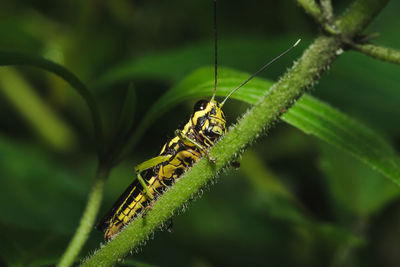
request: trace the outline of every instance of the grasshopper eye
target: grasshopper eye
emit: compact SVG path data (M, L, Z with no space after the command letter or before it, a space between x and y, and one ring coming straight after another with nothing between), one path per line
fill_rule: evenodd
M197 111L204 110L206 107L208 103L208 101L206 100L199 100L199 101L195 103L194 108L195 113Z

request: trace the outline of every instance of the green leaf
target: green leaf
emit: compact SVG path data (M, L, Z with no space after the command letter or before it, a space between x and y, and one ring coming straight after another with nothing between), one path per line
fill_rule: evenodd
M44 102L36 92L23 78L17 71L11 68L2 68L0 71L0 89L2 92L13 105L20 114L40 137L54 149L65 151L71 149L76 143L76 137L74 131Z
M294 106L280 118L286 122L296 127L306 133L311 134L351 154L375 170L378 171L400 186L400 159L387 141L377 133L339 111L317 99L305 94ZM213 68L207 67L197 70L164 94L150 109L138 126L125 149L123 155L127 154L145 132L152 122L156 119L165 111L180 102L211 95L214 81ZM255 78L231 97L254 105L261 96L265 94L272 82L259 78ZM220 68L218 85L217 96L226 96L230 91L249 77L248 73L241 72L226 68Z
M121 139L122 138L126 136L133 125L135 113L136 103L136 92L133 83L130 83L128 89L127 87L124 103L122 108L118 127L119 131L118 135Z
M399 196L400 190L387 180L382 178L381 174L372 170L352 157L344 154L331 146L320 144L321 152L320 167L323 172L327 182L333 204L336 209L339 216L347 215L352 218L356 215L362 219L366 219L370 216L379 211L386 205Z
M240 171L244 174L251 185L254 191L259 191L261 196L265 196L278 198L283 199L287 202L291 202L292 206L297 205L297 208L301 207L301 205L296 198L286 187L268 168L265 164L253 151L249 150L244 153L241 160L241 164ZM289 213L287 217L284 213L283 216L284 219L291 217ZM296 221L296 219L289 219L292 221ZM295 207L291 207L292 209Z
M356 245L363 243L362 238L357 236L344 228L334 224L320 221L314 218L302 203L287 188L283 182L266 167L264 162L251 150L247 150L243 155L241 162L241 166L240 171L244 174L248 181L252 186L253 192L253 206L259 207L261 210L265 210L270 216L283 222L290 223L296 227L300 227L304 230L308 230L310 234L317 238L328 240L327 244L341 245L345 243L350 243ZM392 189L398 189L392 186ZM386 179L384 182L389 183Z
M67 69L60 65L48 60L38 57L19 53L9 52L0 51L0 66L19 65L23 65L35 67L48 71L57 75L71 85L74 90L82 97L90 111L93 122L94 132L96 143L96 147L99 155L102 155L103 149L103 140L104 142L102 123L97 103L94 98L92 94L88 89L84 83L80 80L71 72Z
M208 42L201 42L171 50L157 53L153 53L129 60L127 62L111 68L93 82L90 87L97 93L99 93L110 88L114 84L137 79L156 79L171 82L176 82L200 67L207 65L213 62L213 46ZM271 40L271 39L250 38L246 36L245 38L225 39L219 40L219 60L226 66L237 68L252 70L257 68L264 64L266 60L276 55L295 41L297 37L285 36ZM283 58L281 62L284 66L290 62L290 58ZM293 51L295 55L301 51ZM308 38L303 36L304 40Z
M400 110L397 105L400 101L400 78L398 74L398 66L379 61L358 53L353 52L351 53L346 53L343 57L339 57L335 65L336 67L331 70L329 75L324 76L319 84L315 95L323 99L329 99L329 102L336 107L347 110L370 125L388 134L397 134L400 129L400 124L393 123L393 118L400 117ZM374 112L364 112L368 110Z
M26 227L17 226L5 223L0 223L2 230L0 234L1 241L0 246L0 260L1 266L53 266L57 263L58 259L64 248L65 236L53 232L48 229L38 230L28 226Z
M5 224L18 226L22 228L54 232L52 233L70 234L73 230L79 217L80 210L75 209L84 205L88 184L83 183L81 179L69 171L67 167L57 163L53 157L47 155L37 147L26 144L18 144L10 139L0 136L0 168L2 171L2 183L0 189L0 222Z
M330 106L308 95L303 96L282 118L286 122L298 128L307 134L311 134L338 148L350 153L364 163L368 165L374 170L378 171L398 185L400 185L400 158L386 140L376 132L362 124L352 119L346 115Z

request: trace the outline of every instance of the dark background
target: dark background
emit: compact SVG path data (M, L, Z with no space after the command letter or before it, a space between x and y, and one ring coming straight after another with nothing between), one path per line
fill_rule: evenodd
M291 266L400 266L399 214L400 210L399 189L379 174L350 156L284 123L279 123L244 154L240 171L230 170L220 176L185 212L174 219L174 233L159 232L124 264L142 266L246 266L250 265ZM41 56L64 65L92 88L105 119L107 136L113 135L128 82L134 81L138 100L135 112L135 122L139 122L151 105L174 84L199 67L213 64L212 21L212 1L124 1L0 1L0 49ZM64 81L46 72L28 67L0 67L0 266L44 266L56 263L76 228L94 177L96 162L90 118L82 100ZM252 73L269 59L278 54L299 38L303 39L300 46L265 71L260 76L275 80L283 73L319 33L319 29L294 1L220 0L218 4L219 65ZM355 52L343 53L315 87L313 94L386 136L399 151L400 143L400 70L397 66L375 60ZM103 215L134 178L133 166L156 155L165 141L189 118L194 101L188 101L172 109L155 121L129 157L113 171L106 187L105 197L99 216ZM400 48L399 1L392 1L368 29L368 33L379 32L378 44ZM232 123L249 105L231 99L225 107L228 122ZM82 257L99 246L103 234L93 230L83 252ZM334 1L336 14L340 14L350 1ZM106 75L120 77L117 83L102 86ZM123 72L134 69L129 79Z

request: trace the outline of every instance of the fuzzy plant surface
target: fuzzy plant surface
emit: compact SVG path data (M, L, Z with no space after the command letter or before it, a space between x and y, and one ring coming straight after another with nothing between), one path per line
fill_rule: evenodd
M350 48L372 57L399 65L399 51L367 43L368 36L362 36L365 29L386 5L389 0L355 0L340 16L336 16L330 0L313 1L297 0L298 4L313 18L321 29L321 34L305 49L300 43L299 48L305 50L299 59L294 62L292 67L275 83L257 77L231 97L252 105L234 125L229 128L228 133L208 152L217 162L211 163L204 157L189 170L155 202L144 218L140 216L127 225L116 237L85 257L81 266L111 266L117 264L148 241L157 230L164 227L169 219L185 210L191 200L199 196L200 192L234 161L240 158L243 152L259 139L266 135L269 129L281 120L353 156L372 170L378 172L395 184L400 187L400 159L392 145L380 134L340 111L318 99L307 94L314 86L335 60ZM146 60L135 66L128 64L116 69L95 81L90 89L73 73L61 65L39 57L3 51L0 55L0 66L21 65L36 67L55 74L68 83L83 99L90 112L93 125L94 145L97 151L98 163L94 182L78 227L62 257L58 262L58 266L71 266L77 262L77 258L87 240L96 220L103 196L105 183L112 169L126 158L135 148L154 120L179 103L208 96L213 85L213 68L205 67L195 70L165 93L148 111L138 125L134 125L134 108L137 103L136 91L133 85L128 88L119 119L116 134L107 143L99 106L94 95L106 91L109 86L139 74L149 77L168 78L174 81L176 69L164 67L171 61L168 57L160 57L158 62ZM221 67L217 96L226 96L230 90L249 76L246 72ZM276 189L290 200L294 198L276 184ZM189 54L185 51L177 57L184 60ZM356 238L349 237L353 244L362 243ZM203 50L199 48L194 55Z
M172 187L158 199L151 211L147 213L145 218L138 218L133 221L117 236L85 260L82 266L107 266L112 265L121 260L139 246L147 241L153 232L162 227L164 222L181 210L186 204L192 198L221 171L229 165L231 161L238 157L247 147L268 130L286 110L290 108L306 91L310 89L329 66L344 50L344 39L352 39L355 35L363 30L385 5L388 1L357 1L337 20L337 25L344 36L320 36L312 43L302 56L282 78L270 88L264 96L246 113L210 151L210 155L218 160L213 164L204 158L192 168ZM392 150L389 163L394 168L386 175L392 178L399 186L399 159ZM340 140L331 135L332 142L336 142L339 147ZM360 155L364 154L368 149L359 151ZM372 156L376 162L380 161L378 157ZM390 150L389 145L383 145ZM380 162L386 165L386 160Z

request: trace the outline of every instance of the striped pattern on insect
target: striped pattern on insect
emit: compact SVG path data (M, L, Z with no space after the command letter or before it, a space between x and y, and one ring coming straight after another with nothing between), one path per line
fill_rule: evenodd
M217 49L216 26L216 3L214 0L215 66L215 80L214 93L210 101L200 100L194 106L194 111L184 128L175 132L176 136L165 144L158 156L146 161L135 167L137 178L125 191L116 202L111 209L101 220L97 225L97 229L105 232L104 238L108 240L114 237L120 230L124 226L144 211L151 207L151 203L177 181L187 169L191 167L203 156L206 156L212 164L216 159L211 158L208 153L208 149L214 145L226 132L226 122L224 113L222 108L227 99L237 90L243 86L277 59L287 53L300 42L300 40L281 54L270 61L236 88L230 92L228 96L219 104L215 99L217 84Z
M105 239L109 239L119 232L120 228L125 225L132 219L145 209L156 197L164 192L167 187L172 185L186 170L199 160L202 155L208 155L207 149L213 145L226 131L226 123L224 114L219 103L212 99L211 101L201 100L196 103L194 107L195 110L189 121L182 130L176 130L176 137L171 140L164 145L159 156L151 159L134 168L139 178L133 182L117 201L109 212L100 222L96 228L105 232Z

